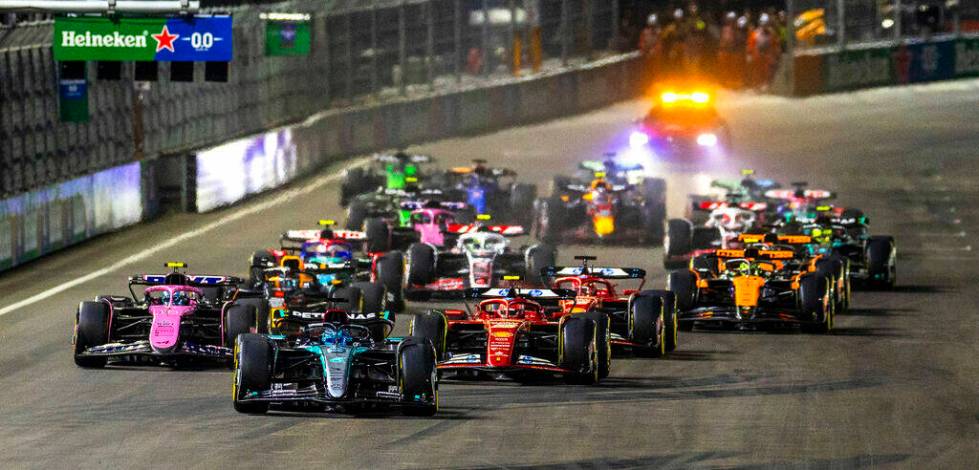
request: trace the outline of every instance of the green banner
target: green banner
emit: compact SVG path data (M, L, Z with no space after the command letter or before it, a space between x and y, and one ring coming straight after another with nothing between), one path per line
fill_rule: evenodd
M268 19L266 23L266 56L302 56L309 55L311 48L311 34L309 21L283 21Z
M971 38L964 38L956 41L955 48L955 60L954 75L957 77L962 77L979 76L979 39Z
M63 122L81 123L89 121L89 109L88 88L87 81L83 79L76 80L62 79L59 83L59 108L60 120Z
M126 18L113 20L105 18L87 17L57 17L55 21L54 38L53 42L55 61L154 61L158 42L151 36L159 33L167 22L165 18L134 19Z

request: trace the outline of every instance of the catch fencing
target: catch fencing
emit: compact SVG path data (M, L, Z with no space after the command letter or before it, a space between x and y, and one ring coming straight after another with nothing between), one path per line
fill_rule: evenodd
M295 1L271 4L213 7L210 12L233 14L235 50L228 83L203 82L203 64L197 64L196 83L169 83L169 65L161 64L158 82L134 82L133 64L123 64L122 81L97 80L96 63L89 63L89 122L59 123L57 68L51 53L52 19L38 14L0 20L0 199L137 160L184 153L300 120L325 109L409 97L418 86L426 90L471 86L472 82L559 69L606 55L617 33L618 1L601 0L337 0L322 2ZM310 13L313 42L310 56L266 57L263 11Z

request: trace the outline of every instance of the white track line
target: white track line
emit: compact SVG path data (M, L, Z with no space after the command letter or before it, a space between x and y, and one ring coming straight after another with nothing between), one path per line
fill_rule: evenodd
M288 190L282 194L265 202L248 207L191 231L185 233L107 266L10 305L0 308L0 316L13 312L51 297L137 262L143 261L178 244L222 227L231 222L289 201L295 198L312 192L340 178L343 171L338 171L327 175L320 176L310 183L304 184L297 188ZM363 165L367 159L352 160L346 168Z

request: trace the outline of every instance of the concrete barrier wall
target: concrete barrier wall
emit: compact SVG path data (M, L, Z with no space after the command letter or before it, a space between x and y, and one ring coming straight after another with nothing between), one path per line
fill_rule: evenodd
M793 61L791 86L787 93L796 96L805 96L881 86L888 86L929 82L979 76L979 37L949 37L925 41L904 42L900 44L869 46L837 51L807 53L795 56Z
M147 214L147 206L144 202L144 194L151 194L152 178L146 175L140 162L135 162L57 184L0 201L0 269L7 269L98 235L140 222Z
M0 201L0 270L8 269L90 238L144 221L159 212L164 186L170 186L172 177L187 178L180 186L192 202L186 206L203 212L234 203L248 196L280 186L300 176L309 174L328 163L364 153L460 135L478 133L560 117L632 97L642 90L643 78L639 61L634 55L625 55L581 68L541 76L514 80L494 86L447 93L439 93L383 104L325 111L299 123L199 151L185 158L165 158L125 164Z
M185 186L196 188L197 210L202 212L237 202L246 197L281 185L299 176L311 173L324 164L351 156L455 136L484 132L556 118L602 106L638 95L645 84L640 61L633 55L626 55L589 66L533 78L519 79L489 87L430 95L383 104L326 111L297 124L197 152L195 181Z

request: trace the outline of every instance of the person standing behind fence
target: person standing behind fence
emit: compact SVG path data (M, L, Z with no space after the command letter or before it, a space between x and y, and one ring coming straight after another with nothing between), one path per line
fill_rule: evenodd
M780 54L780 47L776 33L772 27L770 18L767 13L762 13L759 17L758 25L752 29L747 42L747 53L749 73L749 86L757 89L766 90L774 73L774 69Z
M660 27L657 14L650 14L647 18L646 25L640 34L638 48L645 62L647 69L654 76L658 76L660 72L660 66L663 56L662 38L663 28Z
M742 86L745 41L737 24L737 14L732 11L726 14L719 35L717 61L717 75L721 84L730 88L738 88Z

